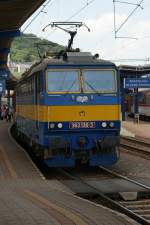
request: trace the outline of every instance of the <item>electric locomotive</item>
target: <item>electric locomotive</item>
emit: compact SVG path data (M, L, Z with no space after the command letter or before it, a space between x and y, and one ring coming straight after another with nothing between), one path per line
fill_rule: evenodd
M73 167L77 164L87 164L90 166L99 166L97 165L109 166L113 164L118 160L119 154L118 149L120 134L120 102L119 79L118 71L116 67L112 62L99 59L89 53L74 51L66 51L56 56L49 58L45 58L39 63L33 66L22 78L19 82L16 89L16 124L17 134L31 146L33 152L45 162L50 167Z

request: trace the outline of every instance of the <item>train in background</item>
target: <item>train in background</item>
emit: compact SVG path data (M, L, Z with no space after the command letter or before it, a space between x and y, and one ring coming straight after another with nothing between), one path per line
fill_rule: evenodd
M139 92L139 110L140 118L143 119L150 119L150 89L148 90L144 90L143 92L143 90Z
M45 162L50 167L74 167L78 164L87 164L90 166L110 166L117 162L119 158L119 152L118 148L120 137L120 92L119 75L118 70L114 63L104 60L99 59L98 56L72 49L73 38L77 31L70 31L63 29L71 35L68 45L66 50L54 55L49 58L44 58L38 63L32 66L30 70L23 75L16 88L16 122L15 126L17 135L20 139L29 144L34 154ZM78 27L84 24L72 22ZM71 25L71 23L65 22L65 25ZM62 23L56 23L58 28Z
M143 90L139 90L138 93L139 102L138 103L139 115L141 120L150 120L150 89L141 89ZM129 95L127 96L126 97L126 109L130 116L134 116L133 99L133 95Z

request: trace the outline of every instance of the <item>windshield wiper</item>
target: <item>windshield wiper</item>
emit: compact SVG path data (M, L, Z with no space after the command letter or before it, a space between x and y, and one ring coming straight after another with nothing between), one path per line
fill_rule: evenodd
M71 85L65 93L65 95L69 93L76 81L77 80L74 80Z
M89 82L85 80L85 82L94 92L100 96L101 95L98 90L95 89Z

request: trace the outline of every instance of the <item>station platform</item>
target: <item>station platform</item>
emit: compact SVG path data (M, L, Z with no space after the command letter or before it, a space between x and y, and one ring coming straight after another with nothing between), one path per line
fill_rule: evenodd
M9 132L8 125L5 121L0 121L0 224L5 225L71 225L118 225L129 225L138 224L125 216L111 210L75 196L62 184L55 180L46 180L28 156L26 152L14 141Z
M149 139L150 141L150 122L140 121L138 122L140 123L136 123L133 119L130 119L126 121L122 121L121 134L121 135L126 136L137 137L138 139L138 137L142 139Z

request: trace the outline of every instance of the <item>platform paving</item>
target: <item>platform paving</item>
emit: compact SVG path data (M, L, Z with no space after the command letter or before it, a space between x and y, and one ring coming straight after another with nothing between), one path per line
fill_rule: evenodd
M8 125L5 121L1 121L0 124L0 225L72 225L124 225L139 224L129 219L125 216L108 209L75 196L70 192L68 192L66 188L57 181L44 179L40 172L32 162L28 156L13 140L10 136L8 130Z
M139 120L139 124L137 123L133 120L129 119L130 120L124 121L122 123L122 129L123 127L126 131L126 134L128 131L128 135L124 135L126 136L130 136L134 135L133 136L142 138L143 139L149 139L150 141L150 122L140 121ZM130 135L131 133L132 135Z

